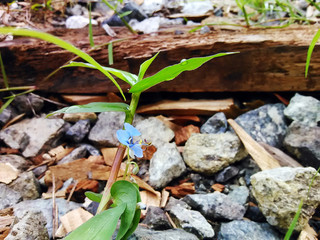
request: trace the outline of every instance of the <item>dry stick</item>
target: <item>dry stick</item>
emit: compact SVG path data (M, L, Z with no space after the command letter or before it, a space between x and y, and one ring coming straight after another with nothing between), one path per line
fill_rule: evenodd
M74 183L74 185L71 190L67 200L67 202L69 202L75 190L78 183L78 181L77 179Z
M55 177L53 173L52 176L52 225L53 223L52 232L52 236L53 240L55 239L55 233L57 229L57 210L55 195L56 186L55 185Z
M261 170L265 170L275 168L281 167L278 161L274 158L259 144L241 127L233 120L228 118L228 122L234 130L244 145L246 149L251 156L256 162L260 168Z

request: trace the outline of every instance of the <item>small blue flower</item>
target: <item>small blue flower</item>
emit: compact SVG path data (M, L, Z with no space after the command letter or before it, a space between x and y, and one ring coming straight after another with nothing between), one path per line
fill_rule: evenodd
M124 123L124 126L125 130L118 130L116 134L117 134L117 137L120 142L121 143L129 148L129 153L130 157L134 158L134 156L138 157L139 158L143 157L143 151L141 147L141 140L140 142L138 141L134 142L133 139L134 136L140 136L141 134L138 130L128 123Z

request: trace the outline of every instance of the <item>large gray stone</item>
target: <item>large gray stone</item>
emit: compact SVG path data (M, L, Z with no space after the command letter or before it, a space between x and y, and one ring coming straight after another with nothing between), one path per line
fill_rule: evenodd
M319 122L320 120L320 101L310 96L303 96L297 93L296 93L294 97L292 97L288 106L287 107L284 111L285 116L294 121L297 121L312 127L317 126L317 122Z
M183 202L184 201L194 209L199 211L207 218L213 220L222 219L233 220L242 219L246 211L245 207L234 201L231 198L224 194L219 192L213 192L215 193L203 194L190 194L183 198Z
M39 181L36 179L32 171L28 172L24 172L18 175L20 176L7 186L20 193L23 198L23 200L30 200L39 198L41 193Z
M19 217L17 218L21 218L29 211L41 211L47 222L46 227L48 229L49 237L52 237L52 204L52 199L37 199L35 200L29 200L23 201L13 206L15 216ZM80 204L73 202L68 202L67 200L58 198L57 197L56 202L58 208L58 212L59 218L61 217L70 211L80 207Z
M86 136L89 133L90 129L90 120L88 119L84 119L86 120L81 120L77 121L74 125L69 128L65 135L67 138L76 143L80 143Z
M226 132L228 125L226 117L224 113L220 112L215 114L211 117L201 126L200 131L202 133L222 133Z
M150 165L149 170L150 176L149 181L150 185L156 188L160 188L164 187L175 178L179 177L186 171L186 167L182 158L175 144L176 143L165 143L157 149L150 161Z
M21 171L27 170L30 165L30 162L25 159L24 157L17 155L11 154L7 154L9 155L0 155L0 163L9 163L17 169Z
M252 193L258 203L259 208L266 218L269 224L284 230L288 229L298 208L301 199L304 199L303 207L298 221L294 230L300 231L305 227L309 220L311 218L320 202L320 175L314 178L312 186L308 193L309 186L316 173L315 169L310 167L308 168L303 168L299 167L297 168L283 167L274 169L262 171L255 174L251 177Z
M161 230L168 229L172 228L172 227L165 213L160 207L150 206L149 205L145 218L142 223L148 225L148 227L149 227L155 230Z
M247 203L249 196L249 190L246 186L242 186L232 185L230 187L231 191L228 193L228 197L232 199L235 202L239 203L241 205L245 205Z
M235 220L228 223L222 223L220 231L218 235L218 239L221 240L278 240L282 239L281 235L273 229L271 228L269 224L265 223L258 223L250 221L242 220Z
M198 240L198 237L197 237L193 234L187 232L181 229L173 229L161 231L157 231L138 226L138 227L135 231L128 239L129 240L180 240Z
M238 137L234 134L230 132L215 134L193 134L187 141L183 153L184 161L192 170L209 175L211 175L219 171L233 163L242 159L247 156L247 153L240 141Z
M136 124L136 127L141 133L142 138L147 140L147 141L152 143L155 147L159 148L160 147L165 143L167 143L171 141L174 137L174 132L169 128L160 120L154 117L150 117L141 121Z
M176 206L170 210L170 215L173 220L177 226L178 227L183 229L188 232L192 233L196 235L201 239L212 239L215 235L214 231L212 227L201 213L197 211L191 210L182 207Z
M17 191L14 190L6 185L1 183L0 186L0 209L5 209L3 208L11 207L15 204L19 202L23 199L21 194Z
M258 142L263 142L276 147L281 147L283 139L286 133L286 128L285 117L283 112L285 107L283 104L268 104L256 109L248 112L239 116L235 120L242 128Z
M58 165L68 163L78 159L83 158L86 156L87 152L87 146L85 145L80 145L80 146L76 148L69 154L63 158L57 163Z
M65 131L65 121L61 119L47 119L42 117L38 118L26 119L9 127L5 129L0 132L0 138L9 146L16 149L21 149L24 157L33 157L37 155L41 151L45 151L53 147L57 146L58 142L62 135Z
M30 240L49 240L48 230L46 228L46 220L43 215L40 211L28 211L22 216L16 224L14 224L9 234L5 239L8 240L23 240L21 239Z
M191 209L191 207L185 202L181 200L175 198L171 196L169 199L169 200L165 208L165 211L169 211L173 208L177 206L180 207L187 209Z
M313 127L301 124L298 122L294 121L289 127L283 143L283 144L287 151L297 159L302 165L307 166L311 166L317 169L320 167L320 127L314 126Z

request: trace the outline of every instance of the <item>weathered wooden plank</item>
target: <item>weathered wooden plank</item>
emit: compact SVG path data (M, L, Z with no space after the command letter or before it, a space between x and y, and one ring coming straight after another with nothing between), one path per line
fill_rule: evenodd
M208 55L228 51L238 51L241 53L235 55L214 59L195 71L182 73L175 81L167 82L153 87L148 91L191 92L215 92L228 91L232 92L245 91L320 91L320 85L320 54L316 47L312 56L309 77L305 80L304 72L307 50L312 38L318 29L318 26L293 26L282 29L225 29L217 27L210 33L202 35L198 33L188 33L189 28L180 26L175 27L186 32L181 35L173 35L174 29L167 29L160 32L156 35L143 35L135 36L124 34L124 29L118 28L114 29L119 33L118 38L128 37L120 42L114 43L114 55L115 63L113 67L137 73L141 63L158 51L162 51L147 73L149 75L153 74L165 66L179 62L181 59ZM74 68L63 69L48 81L42 81L45 76L73 57L73 55L51 44L39 40L24 38L18 38L13 41L1 42L0 47L11 86L26 85L36 85L41 90L52 92L71 93L103 93L117 90L111 82L105 79L103 75L93 70ZM89 49L87 29L79 30L64 30L55 30L54 34L73 43L84 51ZM89 53L101 64L108 65L108 51L106 47ZM101 44L115 39L105 35L101 30L95 29L94 39L96 44ZM121 86L126 90L128 86L121 82Z

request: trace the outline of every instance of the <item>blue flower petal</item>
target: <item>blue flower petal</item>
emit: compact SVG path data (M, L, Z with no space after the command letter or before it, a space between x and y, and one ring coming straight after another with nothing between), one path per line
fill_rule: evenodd
M117 139L118 137L119 142L127 146L129 146L129 141L130 135L128 131L124 130L119 130L115 133L117 134Z
M138 130L128 123L124 123L124 126L125 130L129 132L130 136L140 136L141 134Z
M140 145L136 144L135 145L131 147L131 149L136 157L140 158L143 157L143 151Z

